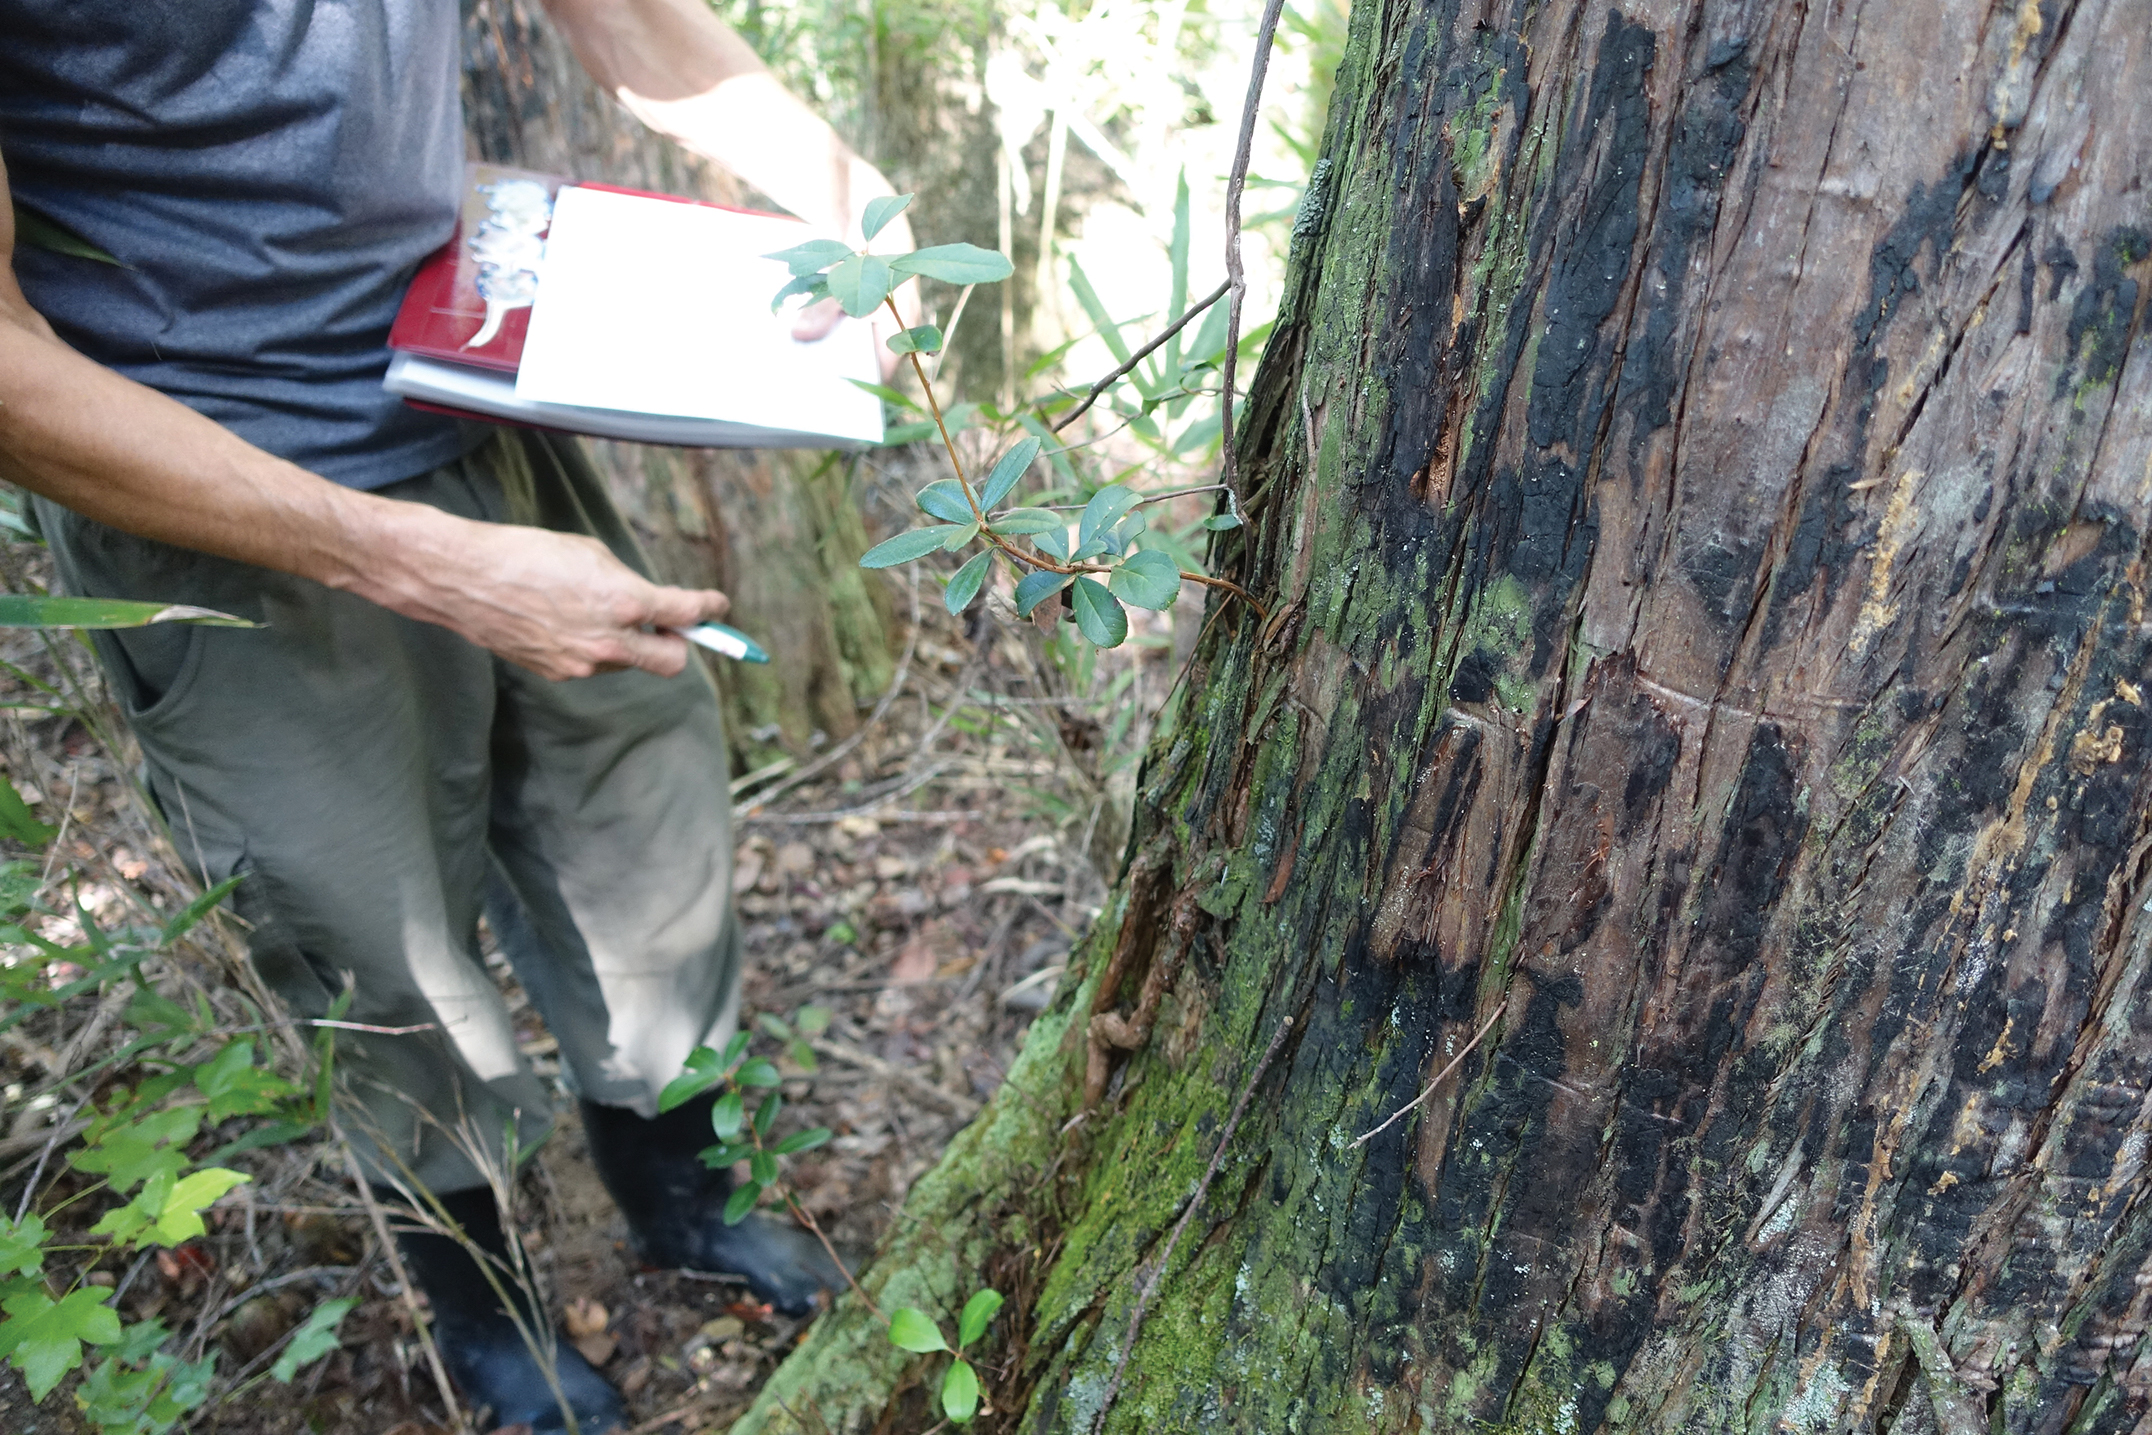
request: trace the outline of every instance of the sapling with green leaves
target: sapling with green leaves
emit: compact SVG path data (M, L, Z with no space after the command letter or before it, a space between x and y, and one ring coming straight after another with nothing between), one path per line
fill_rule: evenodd
M891 1313L886 1327L889 1340L900 1348L923 1356L947 1351L953 1356L937 1391L944 1417L957 1424L967 1424L979 1410L981 1388L976 1369L963 1353L982 1338L1005 1301L999 1292L989 1288L978 1291L968 1299L959 1316L956 1343L950 1345L938 1323L917 1308L903 1307Z
M949 421L921 357L942 349L946 337L934 325L903 327L893 297L896 287L918 275L958 285L1000 282L1012 272L1006 256L966 243L939 245L901 255L882 256L822 238L767 256L785 263L793 276L772 301L833 299L852 317L864 318L885 307L901 326L888 346L910 361L956 477L927 484L915 498L932 523L906 531L874 547L860 560L863 568L884 568L981 545L949 580L943 598L950 613L961 613L988 583L998 563L1015 577L1014 605L1021 617L1062 593L1082 635L1100 648L1116 647L1130 631L1125 604L1161 612L1173 606L1185 581L1221 588L1253 604L1253 598L1232 581L1184 568L1160 543L1150 539L1144 506L1171 494L1145 494L1116 481L1096 490L1072 523L1060 511L1020 498L1016 490L1041 456L1043 425L1030 421L1031 432L999 455L982 483L974 483L957 451ZM863 233L868 242L912 201L902 194L872 201L864 214ZM1214 530L1239 526L1229 495L1227 511L1205 521Z
M733 1189L722 1216L728 1225L740 1222L772 1191L827 1246L827 1238L781 1181L778 1158L812 1150L830 1141L832 1132L822 1127L808 1128L775 1140L770 1139L784 1103L780 1089L784 1078L773 1059L749 1053L756 1029L779 1043L784 1053L803 1071L811 1073L817 1066L810 1039L826 1030L831 1016L825 1008L803 1005L789 1022L772 1014L762 1014L753 1026L736 1031L722 1050L698 1046L688 1057L685 1070L665 1087L659 1098L660 1112L671 1111L715 1089L720 1090L710 1113L716 1143L698 1154L712 1170L747 1160L751 1176Z

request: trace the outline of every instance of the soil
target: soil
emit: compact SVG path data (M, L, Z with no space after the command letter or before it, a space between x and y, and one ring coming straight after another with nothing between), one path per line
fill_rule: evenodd
M785 1058L783 1127L828 1126L829 1145L789 1160L797 1197L855 1263L870 1254L914 1181L994 1089L1104 891L1091 856L1112 775L1099 714L1066 701L1029 624L948 618L930 601L898 696L851 750L759 809L757 790L739 795L738 902L748 956L743 1008L789 1018L810 1003L830 1013L810 1071ZM115 1287L125 1320L160 1319L181 1336L183 1357L219 1351L217 1397L186 1428L237 1435L414 1435L452 1429L409 1312L333 1144L313 1138L228 1159L253 1177L207 1213L208 1235L178 1250L105 1263L86 1277ZM641 1268L593 1169L565 1087L559 1127L519 1178L516 1224L563 1330L625 1391L638 1432L723 1430L807 1324L776 1316L731 1280ZM64 824L55 865L99 925L159 918L193 891L150 825L127 777L133 763L78 644L0 631L8 773L44 821ZM0 1147L0 1192L11 1213L36 1169L40 1210L83 1188L50 1135L80 1099L142 1075L124 1062L89 1076L87 1065L127 1040L123 993L84 998L0 1034L8 1136ZM239 935L206 928L198 940L145 968L158 990L185 1005L204 1001L234 1026L250 1015L234 987ZM261 1378L286 1336L321 1299L356 1296L337 1349L283 1385ZM66 1385L35 1408L13 1369L0 1369L0 1429L31 1435L85 1430ZM559 1075L554 1042L497 955L488 960L518 1016L523 1049L542 1074ZM1151 705L1173 675L1164 629L1112 659L1138 669L1135 696ZM35 550L14 546L12 583L34 579ZM66 672L87 691L57 704L28 678L67 688ZM230 1122L195 1147L197 1157L247 1128ZM65 941L71 917L53 916L45 935ZM71 1207L85 1228L102 1203ZM1118 725L1121 753L1140 737Z

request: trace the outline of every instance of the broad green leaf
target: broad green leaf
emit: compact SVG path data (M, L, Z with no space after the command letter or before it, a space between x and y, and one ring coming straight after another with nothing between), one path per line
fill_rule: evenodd
M887 347L893 352L899 354L920 353L931 354L939 352L943 345L943 335L941 330L931 325L922 325L900 331L887 341Z
M847 378L847 382L899 408L916 412L921 411L921 406L908 396L894 389L883 385L866 382L855 378Z
M802 1005L794 1015L794 1023L802 1034L811 1037L820 1035L828 1029L833 1015L831 1009L815 1005Z
M714 1170L729 1166L746 1157L753 1149L750 1143L733 1141L708 1147L697 1153L699 1159L706 1167Z
M1030 536L1065 528L1065 522L1062 516L1049 510L1037 508L1019 508L997 515L989 525L993 532L1006 536Z
M108 1344L121 1339L121 1324L117 1313L102 1303L107 1293L100 1287L82 1287L55 1302L41 1290L34 1289L13 1294L0 1303L8 1318L0 1324L0 1353L23 1374L33 1402L42 1402L61 1378L81 1364L83 1343Z
M795 1064L804 1072L812 1074L818 1070L818 1060L811 1045L804 1039L795 1039L790 1045L788 1052Z
M685 1071L666 1085L661 1092L658 1105L661 1113L673 1110L717 1084L723 1077L724 1064L718 1052L706 1046L698 1046L688 1055Z
M31 846L41 847L53 839L57 829L37 821L24 799L9 780L0 777L0 836Z
M953 615L961 615L977 595L990 571L994 552L990 549L981 552L965 563L950 580L944 594L945 608Z
M146 1182L134 1201L108 1212L92 1229L93 1234L110 1235L117 1244L178 1246L207 1233L198 1211L213 1203L230 1189L251 1179L242 1173L219 1168L204 1168L177 1180L162 1171Z
M1127 637L1127 616L1118 599L1105 587L1092 578L1079 577L1072 588L1073 607L1080 632L1098 647L1111 648L1119 645Z
M289 1384L301 1367L311 1364L339 1347L337 1331L342 1320L358 1302L354 1297L322 1301L293 1333L290 1340L271 1368L272 1377L281 1384Z
M1210 516L1202 521L1202 527L1211 531L1225 531L1242 526L1242 520L1235 514L1228 513Z
M980 1392L979 1382L972 1366L962 1359L955 1359L944 1376L939 1399L946 1417L957 1424L967 1424L977 1412Z
M901 1307L891 1314L888 1331L889 1339L900 1348L916 1353L931 1353L946 1350L947 1346L942 1334L934 1322L922 1312L912 1307Z
M850 316L857 318L868 315L881 305L895 281L889 263L877 256L854 254L838 262L829 272L827 279L830 294Z
M778 1086L783 1079L774 1064L764 1058L757 1057L749 1060L740 1067L734 1078L740 1085L766 1088Z
M125 1194L157 1174L174 1175L186 1164L185 1146L197 1134L204 1109L190 1106L173 1108L138 1118L122 1118L94 1123L83 1146L70 1154L67 1161L78 1170L106 1176L115 1193Z
M778 311L787 299L804 295L809 305L819 302L828 295L827 279L819 273L792 278L773 295L770 305L772 312Z
M1141 495L1124 485L1115 484L1101 489L1090 499L1079 519L1077 542L1080 547L1088 544L1104 530L1110 530L1140 499Z
M1098 537L1105 542L1107 551L1118 555L1126 552L1131 542L1145 532L1148 526L1148 519L1140 508L1130 512L1110 528L1100 533Z
M61 224L15 199L12 203L16 242L50 252L85 259L118 267L131 267Z
M897 535L875 546L860 559L859 567L877 570L916 560L943 548L952 535L962 533L963 525L943 524L914 529Z
M1070 576L1042 569L1025 575L1016 585L1015 604L1019 617L1028 617L1039 604L1059 591L1071 581Z
M754 1120L754 1129L757 1136L766 1138L773 1127L783 1104L781 1094L773 1090L762 1102L757 1109Z
M1102 534L1078 548L1070 556L1070 562L1082 562L1103 555L1106 551L1108 535Z
M1060 445L1057 436L1043 424L1035 414L1026 412L1018 416L1018 423L1046 446L1043 451L1058 478L1067 486L1076 487L1078 480L1067 453Z
M1039 439L1028 435L999 457L980 490L982 508L991 510L1002 502L1037 458L1041 447Z
M728 1199L723 1214L723 1220L726 1225L736 1225L745 1218L758 1202L763 1189L761 1183L750 1180L735 1188Z
M250 1037L229 1042L212 1060L194 1068L194 1082L209 1099L209 1120L214 1123L236 1115L267 1114L284 1100L301 1095L301 1088L270 1071L253 1065L254 1043Z
M1039 550L1062 562L1069 561L1072 549L1071 538L1065 525L1057 525L1034 536L1034 542Z
M1009 277L1013 270L1009 260L997 252L967 243L957 243L934 246L892 259L889 266L896 274L916 274L956 285L997 282Z
M893 219L905 210L912 201L912 193L878 197L868 202L862 216L862 234L865 239L871 240Z
M777 1155L792 1155L818 1148L833 1138L829 1128L815 1127L794 1133L778 1142L773 1149Z
M974 519L974 512L959 481L955 479L942 479L929 484L917 493L916 498L917 505L931 517L950 523L962 525L971 523Z
M966 1302L959 1319L959 1348L968 1347L982 1337L995 1316L1005 1303L999 1291L989 1288L978 1291Z
M152 1319L126 1325L118 1342L102 1344L102 1353L111 1358L129 1364L139 1364L152 1358L172 1334L160 1319Z
M755 1026L765 1034L781 1042L790 1040L792 1036L791 1028L783 1019L771 1013L764 1012L756 1015Z
M784 263L794 276L813 276L840 260L853 256L854 252L849 246L833 239L817 238L786 249L761 256Z
M218 611L189 605L99 598L0 594L0 627L47 627L101 629L131 628L166 622L181 622L236 628L256 628L262 625Z
M776 1159L769 1151L757 1150L749 1158L751 1175L755 1181L767 1185L775 1183L778 1178Z
M745 1053L751 1041L751 1034L746 1030L736 1031L728 1041L720 1057L721 1066L729 1070Z
M740 1092L730 1091L721 1096L712 1107L712 1127L720 1141L729 1142L741 1131L745 1122L744 1100Z
M0 1214L0 1272L11 1271L22 1276L35 1276L42 1270L43 1244L50 1234L40 1216L34 1212L25 1214L19 1224Z
M1110 591L1125 602L1143 608L1161 611L1171 607L1178 596L1183 581L1177 565L1163 553L1147 550L1132 555L1112 571L1107 580Z
M982 526L975 522L962 526L943 543L944 551L955 552L961 550L980 534Z

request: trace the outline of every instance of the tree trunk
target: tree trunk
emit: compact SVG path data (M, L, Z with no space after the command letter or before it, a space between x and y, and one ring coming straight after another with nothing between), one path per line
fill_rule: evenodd
M587 445L663 579L724 589L733 600L733 623L756 636L776 657L769 667L718 664L730 738L743 765L771 754L773 741L803 756L818 732L835 739L856 728L858 707L877 698L893 677L890 635L896 626L887 591L855 566L868 541L850 494L850 466L838 455L788 451L695 450L590 440ZM652 133L589 81L534 0L477 0L465 10L466 119L478 159L731 203L741 202L740 186L729 176Z
M1362 0L1286 294L1244 432L1252 525L1230 559L1271 613L1227 612L1202 650L1184 715L1153 744L1123 879L998 1099L918 1187L866 1284L881 1303L949 1314L980 1283L1012 1297L983 1357L994 1430L2123 1432L2152 1417L2152 1356L2138 1357L2152 1297L2152 1015L2145 547L2152 524L2152 363L2144 292L2152 246L2152 25L2141 2L1846 7L1774 1L1506 7ZM923 1429L940 1359L902 1356L850 1300L782 1368L737 1431ZM1139 1330L1138 1287L1171 1250ZM1255 1098L1205 1177L1248 1084Z

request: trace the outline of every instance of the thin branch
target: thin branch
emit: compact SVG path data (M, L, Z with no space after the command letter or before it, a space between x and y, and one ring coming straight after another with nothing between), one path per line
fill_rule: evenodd
M1134 354L1120 367L1094 384L1076 408L1051 426L1057 434L1087 411L1107 389L1134 370L1137 365L1177 334L1190 322L1227 294L1230 280L1191 307L1186 312Z
M1223 480L1238 506L1238 461L1233 408L1235 372L1246 286L1241 254L1241 203L1252 155L1252 145L1274 34L1281 15L1283 0L1267 0L1261 19L1235 157L1228 183L1226 202L1226 260L1230 292L1227 345L1222 366L1221 431Z
M1395 1112L1377 1127L1365 1133L1350 1144L1349 1149L1356 1149L1398 1121L1428 1100L1441 1085L1455 1072L1465 1059L1482 1041L1506 1008L1509 997L1505 995L1465 1047L1447 1064L1415 1099Z
M1096 1435L1118 1394L1152 1297L1165 1273L1176 1245L1200 1208L1211 1185L1222 1165L1228 1148L1256 1088L1294 1025L1293 1017L1284 1017L1249 1077L1221 1133L1216 1149L1195 1191L1142 1284L1111 1380L1090 1426L1091 1435Z
M398 1282L401 1298L423 1349L449 1421L458 1435L466 1435L470 1428L459 1405L424 1311L417 1305L417 1293L381 1207L347 1137L331 1123L331 1136L341 1148L346 1166L393 1275Z

